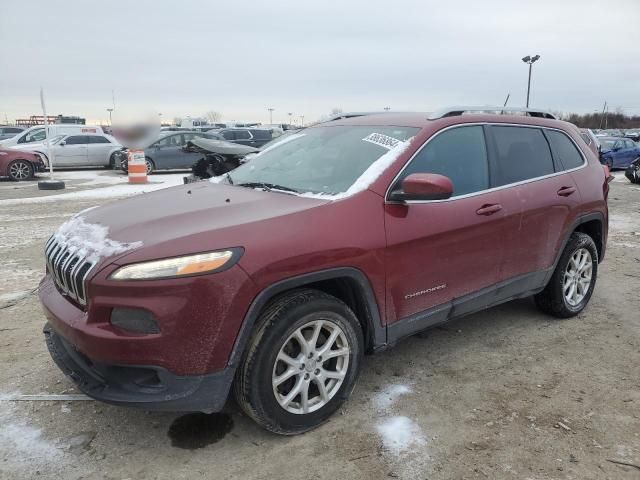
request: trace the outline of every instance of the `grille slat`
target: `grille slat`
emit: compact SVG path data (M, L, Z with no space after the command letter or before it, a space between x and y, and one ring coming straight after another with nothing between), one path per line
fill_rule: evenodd
M85 258L87 252L76 248L65 245L52 236L47 243L45 247L45 258L48 270L54 281L58 289L64 294L70 297L82 305L86 305L86 293L85 282L88 275L95 264Z

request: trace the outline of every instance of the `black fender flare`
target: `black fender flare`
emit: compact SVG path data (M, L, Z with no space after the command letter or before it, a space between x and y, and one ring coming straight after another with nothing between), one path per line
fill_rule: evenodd
M367 326L372 337L373 349L377 350L385 347L387 343L387 328L382 325L380 313L374 292L368 279L362 271L353 267L337 267L304 274L279 281L265 288L254 298L244 318L233 347L231 354L227 363L227 367L235 368L239 365L255 324L264 306L277 295L286 291L320 281L343 278L347 278L356 282L360 291L363 296L368 310L367 320Z
M601 222L602 226L603 235L601 249L601 253L598 259L599 263L604 256L606 248L606 242L607 236L604 234L608 227L605 227L605 218L603 213L599 212L594 212L592 213L586 214L579 217L573 222L568 230L561 247L558 251L552 267L549 270L545 279L544 286L548 283L556 268L562 254L571 236L580 225L590 221L597 220Z

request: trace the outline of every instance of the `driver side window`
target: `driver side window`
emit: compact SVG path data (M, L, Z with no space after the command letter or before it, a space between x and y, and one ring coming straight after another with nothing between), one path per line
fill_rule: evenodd
M467 126L453 128L435 136L419 152L405 169L393 189L399 189L402 181L406 176L415 173L428 173L444 175L453 182L453 196L459 196L484 190L489 188L489 172L486 145L482 126Z

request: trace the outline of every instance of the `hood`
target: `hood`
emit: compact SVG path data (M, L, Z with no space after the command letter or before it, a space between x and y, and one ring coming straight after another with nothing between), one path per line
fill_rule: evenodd
M42 142L33 142L31 143L13 145L6 147L12 150L29 151L37 150L46 148L46 145Z
M285 194L204 182L174 187L118 201L80 213L78 217L88 224L106 227L105 235L108 240L124 245L136 245L133 249L112 258L111 261L127 263L189 254L219 249L243 246L249 236L275 234L268 220L294 214L325 204L327 200L306 198Z
M226 155L245 155L251 153L255 153L261 151L257 148L233 143L221 140L216 140L197 137L188 142L192 145L205 152L216 153Z

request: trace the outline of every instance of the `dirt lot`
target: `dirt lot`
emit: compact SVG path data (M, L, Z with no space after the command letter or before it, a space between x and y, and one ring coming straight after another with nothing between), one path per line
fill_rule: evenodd
M540 314L530 300L517 301L460 320L404 342L385 353L367 358L355 392L341 414L316 431L293 438L276 437L258 428L231 404L226 414L188 416L117 408L90 401L53 401L27 400L21 395L78 393L50 359L41 334L44 318L33 292L43 271L42 248L49 234L72 213L140 189L123 185L115 173L103 172L68 172L65 177L72 188L57 198L41 197L34 184L0 183L0 375L0 479L214 479L375 479L393 477L415 479L640 479L640 190L618 174L610 195L611 227L606 261L602 264L594 296L587 310L576 318L559 322ZM180 175L152 175L153 189L180 182Z

